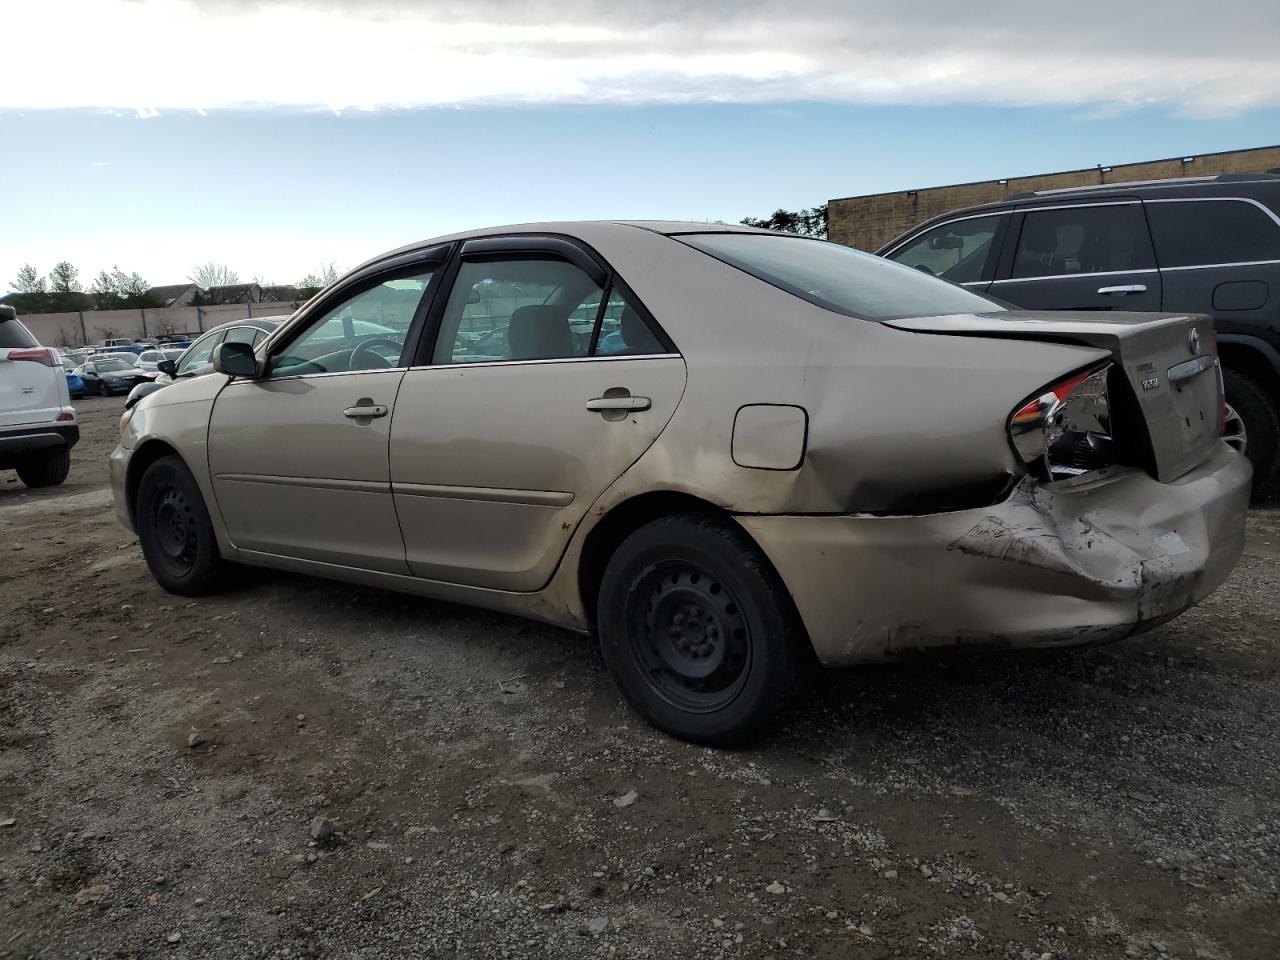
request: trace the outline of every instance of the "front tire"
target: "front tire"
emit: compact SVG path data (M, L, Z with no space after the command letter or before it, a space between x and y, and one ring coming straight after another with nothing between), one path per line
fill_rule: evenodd
M68 475L70 466L70 451L66 448L54 454L47 454L25 460L15 467L19 477L28 488L40 488L61 485Z
M603 658L617 686L631 705L654 726L680 739L712 745L734 745L750 738L770 721L799 688L808 643L786 591L768 563L746 534L729 522L690 514L659 519L637 530L618 547L606 566L598 597L598 630Z
M135 512L137 531L147 565L154 579L167 591L184 596L199 596L214 592L223 585L226 564L220 556L210 517L198 486L183 462L176 457L163 457L147 467L140 483Z
M1245 453L1254 468L1253 495L1255 500L1268 496L1272 493L1278 465L1277 458L1280 451L1280 414L1270 394L1258 381L1233 369L1223 368L1223 376L1227 399L1242 421L1247 441Z

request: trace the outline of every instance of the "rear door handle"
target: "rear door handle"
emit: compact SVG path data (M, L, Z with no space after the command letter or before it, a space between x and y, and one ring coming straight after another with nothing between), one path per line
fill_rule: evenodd
M587 411L602 412L619 411L623 412L642 411L650 409L652 402L650 398L639 396L611 396L594 398L586 402Z
M366 398L361 398L354 406L344 409L343 413L345 417L353 419L372 419L386 416L388 412L388 406L376 404Z
M1097 293L1101 295L1123 295L1141 293L1147 292L1147 285L1139 284L1106 286L1097 289Z

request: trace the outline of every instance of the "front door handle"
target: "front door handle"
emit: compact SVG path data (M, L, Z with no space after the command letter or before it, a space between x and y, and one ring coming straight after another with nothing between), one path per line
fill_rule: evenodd
M590 399L586 404L587 410L595 412L623 412L642 411L650 409L652 402L648 397L626 395L628 396L607 396Z
M347 418L360 420L378 418L386 416L389 412L387 406L373 403L370 398L361 398L352 406L344 409L343 414Z
M1124 295L1148 292L1146 285L1140 284L1131 284L1127 285L1105 286L1098 289L1097 293L1101 295Z

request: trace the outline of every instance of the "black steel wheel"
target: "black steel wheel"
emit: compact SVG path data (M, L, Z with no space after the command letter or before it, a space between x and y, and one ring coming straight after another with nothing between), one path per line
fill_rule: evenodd
M149 571L160 585L171 592L188 596L202 595L218 589L222 584L225 564L221 559L208 512L198 486L184 464L177 457L163 457L148 466L139 485L135 509L136 528Z
M678 515L657 520L633 532L615 551L605 569L598 597L597 626L603 658L621 692L637 711L659 729L686 740L717 745L739 744L759 732L800 687L805 665L814 658L784 585L744 531L728 520L696 515Z

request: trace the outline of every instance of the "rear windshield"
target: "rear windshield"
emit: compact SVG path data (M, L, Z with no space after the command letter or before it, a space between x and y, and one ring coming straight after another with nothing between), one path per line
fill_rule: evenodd
M908 317L999 311L1004 309L999 303L909 267L830 242L780 235L731 233L680 235L680 240L758 278L821 307L858 318L877 321Z
M0 349L25 348L36 346L37 342L25 328L15 319L5 319L0 315Z

